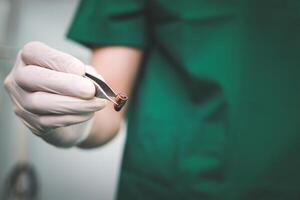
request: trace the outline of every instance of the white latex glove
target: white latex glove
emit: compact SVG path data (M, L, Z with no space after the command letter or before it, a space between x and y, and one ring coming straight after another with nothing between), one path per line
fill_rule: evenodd
M24 46L17 56L16 62L12 70L5 80L5 87L12 101L14 111L31 131L42 138L49 143L61 147L69 147L77 145L87 138L91 128L91 123L94 112L98 111L105 107L106 103L105 99L95 98L95 87L91 81L83 77L85 70L96 73L90 66L86 66L79 60L69 55L51 48L40 42L31 42Z

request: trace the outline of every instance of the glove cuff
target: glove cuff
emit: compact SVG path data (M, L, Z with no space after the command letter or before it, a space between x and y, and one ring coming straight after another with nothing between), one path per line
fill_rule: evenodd
M88 137L92 127L93 122L93 118L89 120L78 124L72 125L66 127L62 127L55 129L52 130L46 134L40 137L43 139L47 142L55 146L64 148L68 148L76 146L83 142Z
M91 119L87 121L82 123L86 123L85 126L84 130L82 130L82 134L77 140L74 144L73 146L77 146L79 145L88 138L89 135L92 128L93 123L94 119L94 118Z

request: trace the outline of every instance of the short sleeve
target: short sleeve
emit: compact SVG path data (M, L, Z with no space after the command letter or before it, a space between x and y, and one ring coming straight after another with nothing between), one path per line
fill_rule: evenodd
M114 45L129 46L143 49L146 44L145 9L143 0L82 0L79 4L71 25L67 34L67 37L85 46L90 47L109 45Z

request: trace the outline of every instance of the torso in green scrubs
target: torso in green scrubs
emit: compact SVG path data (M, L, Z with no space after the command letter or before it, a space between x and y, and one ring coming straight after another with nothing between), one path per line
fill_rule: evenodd
M300 0L135 0L82 0L69 33L69 37L89 47L101 45L123 45L144 49L145 55L128 114L128 135L118 190L118 200L149 199L166 200L170 199L229 200L293 200L300 199L300 21Z

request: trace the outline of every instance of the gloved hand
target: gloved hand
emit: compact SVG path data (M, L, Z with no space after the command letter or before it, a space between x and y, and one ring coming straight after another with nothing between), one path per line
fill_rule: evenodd
M24 46L17 56L16 62L12 70L5 80L5 87L12 101L14 111L31 131L53 145L63 147L70 147L78 144L88 137L91 127L93 113L104 108L107 100L94 97L95 93L95 87L91 81L83 77L86 70L94 74L96 73L92 67L84 65L81 61L69 55L51 48L40 42L31 42Z

